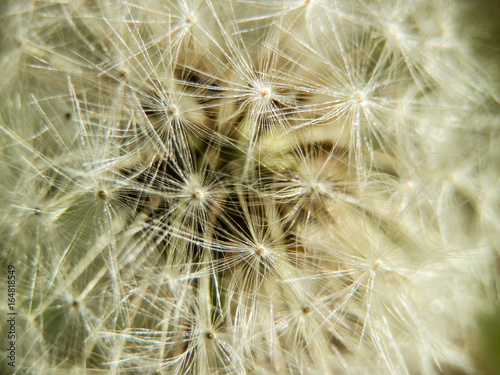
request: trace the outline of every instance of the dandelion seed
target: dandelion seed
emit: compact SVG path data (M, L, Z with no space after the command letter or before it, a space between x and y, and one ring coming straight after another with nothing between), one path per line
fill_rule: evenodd
M263 247L258 247L256 251L256 253L258 256L262 256L266 254L266 249Z
M199 190L198 190L193 193L192 192L191 198L196 201L199 201L203 199L204 195L203 191Z
M354 95L354 97L357 101L359 103L362 105L366 100L366 95L362 92L356 92Z
M107 191L103 190L99 190L97 193L98 198L102 200L106 200L108 198L108 194Z
M166 112L167 116L171 117L172 118L179 118L180 114L179 109L175 106L169 106L171 107L167 107Z

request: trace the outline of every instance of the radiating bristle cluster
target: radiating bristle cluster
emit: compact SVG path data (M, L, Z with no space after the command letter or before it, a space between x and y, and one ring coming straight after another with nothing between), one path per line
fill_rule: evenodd
M499 232L500 118L498 89L472 55L470 43L460 30L462 15L459 1L238 0L12 1L1 4L0 79L0 208L1 280L6 282L8 265L15 265L17 329L15 369L6 355L0 354L0 369L26 374L474 374L471 344L476 316L497 300ZM0 342L8 348L7 328L2 321ZM3 301L0 310L6 316L8 303Z

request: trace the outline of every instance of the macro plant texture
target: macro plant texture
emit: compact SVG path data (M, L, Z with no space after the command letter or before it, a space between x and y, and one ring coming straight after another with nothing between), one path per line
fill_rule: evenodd
M498 264L500 236L500 108L497 63L478 54L471 31L481 26L467 23L467 3L450 0L39 0L1 1L0 5L0 279L2 283L0 374L476 374L478 316L492 312L499 299ZM16 286L15 369L8 363L7 280L9 264L15 267Z

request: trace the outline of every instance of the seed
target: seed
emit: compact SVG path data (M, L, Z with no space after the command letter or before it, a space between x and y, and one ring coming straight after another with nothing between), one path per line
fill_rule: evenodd
M97 197L103 200L107 199L108 195L108 193L104 190L99 190L97 193Z
M256 252L258 256L259 255L260 256L264 255L264 254L266 250L265 248L261 246L261 247L258 248Z
M200 201L203 197L204 195L202 191L198 190L194 192L191 195L191 199L198 201Z

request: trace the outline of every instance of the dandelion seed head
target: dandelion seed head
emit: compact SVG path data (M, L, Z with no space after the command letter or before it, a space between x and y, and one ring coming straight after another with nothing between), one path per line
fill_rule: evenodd
M468 29L460 0L363 1L365 2L296 0L157 0L50 2L22 0L2 3L0 69L0 215L1 263L16 265L16 303L19 311L16 366L21 373L83 372L197 374L395 374L474 373L471 331L477 315L498 301L498 235L500 227L498 204L498 98L494 70L481 61Z

